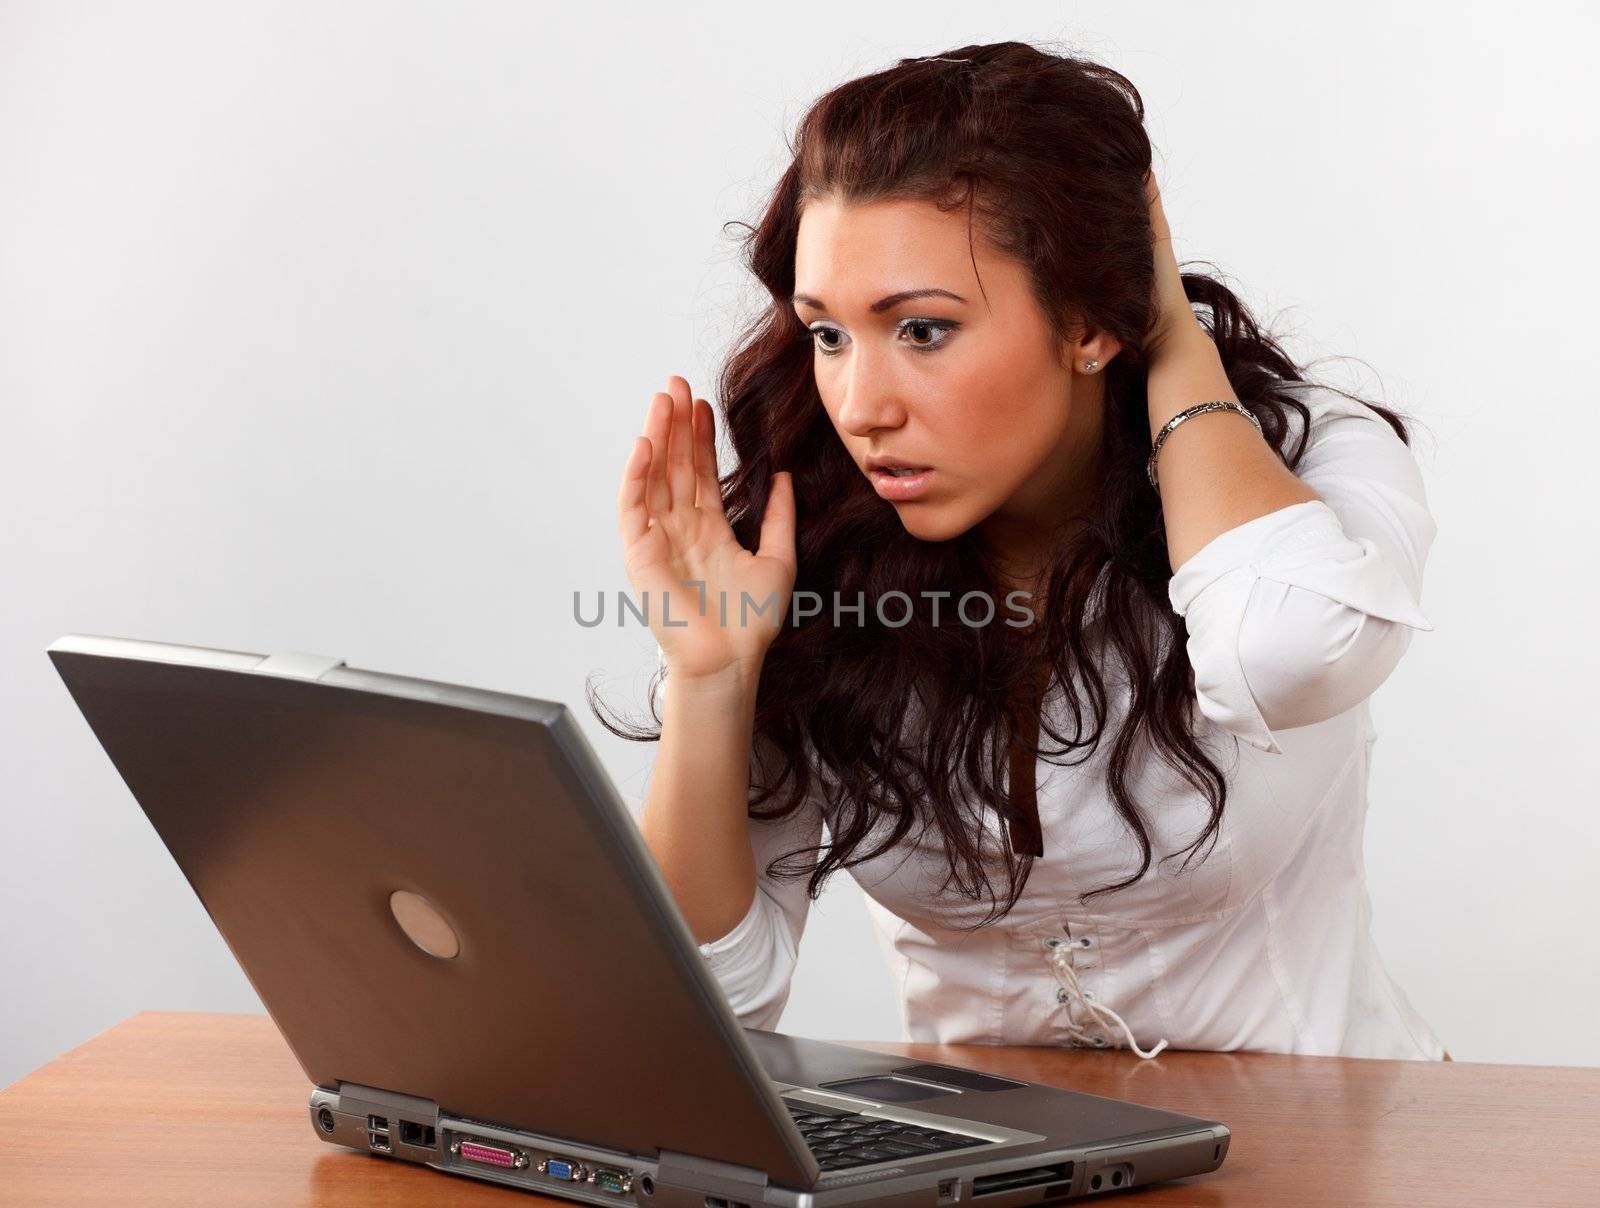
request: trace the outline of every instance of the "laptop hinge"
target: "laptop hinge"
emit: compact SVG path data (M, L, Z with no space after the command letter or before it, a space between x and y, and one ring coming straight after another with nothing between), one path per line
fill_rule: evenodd
M331 670L345 665L345 661L339 658L294 652L274 653L264 658L251 669L255 672L313 681L319 680Z
M346 1111L404 1114L420 1123L437 1124L440 1109L431 1100L342 1081L338 1085L338 1093L341 1105Z
M692 1188L699 1192L720 1192L732 1202L759 1203L769 1182L768 1174L759 1170L663 1149L659 1155L656 1179L658 1184Z

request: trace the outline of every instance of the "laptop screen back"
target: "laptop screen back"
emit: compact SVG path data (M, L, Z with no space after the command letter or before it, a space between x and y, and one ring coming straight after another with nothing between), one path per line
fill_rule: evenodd
M241 656L183 648L187 662L162 661L175 647L76 636L54 644L50 656L101 743L198 895L311 1080L330 1089L344 1081L432 1099L442 1111L645 1155L667 1149L764 1169L777 1181L808 1186L815 1168L710 977L621 802L570 714L561 704L337 667L314 681L236 669Z

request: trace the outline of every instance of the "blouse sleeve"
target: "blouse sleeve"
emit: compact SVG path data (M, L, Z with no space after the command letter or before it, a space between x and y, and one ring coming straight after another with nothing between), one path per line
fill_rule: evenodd
M1170 603L1185 620L1199 710L1219 726L1265 752L1282 753L1274 732L1322 722L1362 703L1386 680L1409 645L1413 630L1434 628L1419 606L1424 564L1436 532L1419 469L1410 449L1376 412L1323 386L1304 399L1311 411L1311 436L1296 474L1323 498L1287 506L1221 533L1181 565L1168 583ZM1291 445L1298 438L1298 414L1291 411Z
M741 1026L773 1031L787 1003L811 900L806 876L774 876L767 867L781 855L817 846L823 835L823 816L814 794L786 817L771 821L749 818L748 825L757 874L756 890L743 919L725 934L698 947ZM657 697L664 696L667 682L663 681ZM752 774L759 770L753 754Z

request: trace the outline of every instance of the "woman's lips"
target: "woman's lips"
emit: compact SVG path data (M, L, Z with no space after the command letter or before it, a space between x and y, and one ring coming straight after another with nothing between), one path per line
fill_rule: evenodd
M926 493L934 470L930 467L920 469L911 474L891 474L887 469L875 468L869 472L869 476L879 496L890 501L903 501L915 499Z

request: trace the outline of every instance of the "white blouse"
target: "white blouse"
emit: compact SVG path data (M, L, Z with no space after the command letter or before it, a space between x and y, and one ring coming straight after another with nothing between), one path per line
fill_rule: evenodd
M1134 886L1078 903L1078 893L1131 876L1140 863L1137 844L1116 813L1104 781L1108 741L1078 767L1037 763L1037 799L1045 855L1035 859L1024 894L1000 923L964 931L989 905L938 891L947 870L931 839L914 837L849 870L863 889L901 1000L905 1039L916 1042L1132 1048L1143 1057L1163 1047L1439 1060L1445 1048L1386 970L1371 936L1362 842L1374 732L1367 700L1396 666L1415 630L1433 628L1418 606L1425 560L1436 531L1417 464L1408 448L1375 412L1320 385L1292 384L1312 414L1310 444L1296 473L1324 499L1291 505L1221 533L1182 565L1169 581L1170 604L1185 620L1197 694L1196 737L1226 774L1229 787L1219 838L1203 860L1161 859L1194 841L1210 816L1205 797L1154 757L1135 761L1128 788L1141 807L1153 846L1151 867ZM700 949L743 1025L774 1029L785 1005L809 906L805 879L771 878L765 867L776 855L820 841L823 816L813 800L782 821L749 823L760 883L746 916L728 933ZM1114 734L1127 705L1127 685L1106 668L1113 709L1105 734ZM1006 840L999 820L986 810L985 828L996 848ZM1291 451L1303 425L1289 411Z

